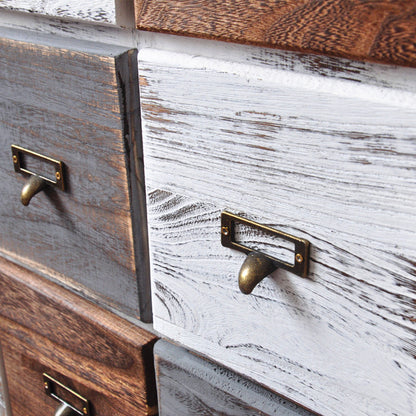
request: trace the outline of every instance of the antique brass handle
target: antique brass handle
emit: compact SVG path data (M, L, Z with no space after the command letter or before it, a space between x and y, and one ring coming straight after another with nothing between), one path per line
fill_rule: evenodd
M250 252L247 256L240 270L238 280L240 291L245 294L250 294L258 283L278 268L272 260L261 253L257 252Z
M62 403L57 409L54 415L55 416L77 416L80 414L75 411L69 406L65 403Z
M16 145L11 145L12 157L15 171L27 175L31 175L28 181L24 186L21 192L21 201L24 206L29 205L31 199L48 184L59 188L59 189L64 190L64 181L63 162L48 157L29 150ZM30 167L31 161L36 160L42 167L48 171L52 168L54 173L51 175L44 175L39 172L34 172Z
M44 390L47 395L59 402L59 406L53 416L91 416L90 409L90 404L88 400L76 392L45 373L43 375Z
M21 194L21 201L24 206L28 206L32 197L38 193L45 187L46 183L46 181L42 178L36 175L32 175L22 189Z
M224 210L221 215L221 244L225 247L236 249L248 255L247 256L240 270L238 279L239 287L242 293L246 294L250 294L259 282L278 268L282 268L302 277L306 277L308 272L309 250L309 243L307 240L293 236L228 212ZM243 225L259 232L265 232L273 237L293 243L294 248L293 255L293 262L284 261L280 259L267 254L262 253L235 240L235 232L236 224Z

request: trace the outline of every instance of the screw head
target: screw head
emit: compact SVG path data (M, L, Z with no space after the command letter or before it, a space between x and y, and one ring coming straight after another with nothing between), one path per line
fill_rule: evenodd
M298 263L302 263L304 259L303 260L303 256L299 253L297 253L295 257L296 262Z
M61 175L60 172L56 172L55 176L58 181L61 179Z
M49 386L47 382L44 382L44 387L47 391L49 388Z
M88 410L85 406L83 409L83 413L86 414L88 414Z
M14 156L12 158L14 163L17 163L18 161L18 159L16 155L12 155Z
M229 235L229 227L225 226L224 225L221 229L221 233L226 236Z

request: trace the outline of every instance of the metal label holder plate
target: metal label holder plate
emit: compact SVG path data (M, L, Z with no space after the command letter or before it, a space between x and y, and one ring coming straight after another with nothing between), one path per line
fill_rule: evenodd
M53 159L35 152L29 150L16 145L11 146L12 151L12 155L14 167L15 171L19 173L23 173L35 176L38 176L44 180L49 184L54 185L64 191L64 183L63 164L61 161ZM40 160L49 164L53 166L55 170L55 180L52 180L49 178L32 171L26 168L23 161L23 155L27 155Z
M74 391L58 381L47 374L43 373L44 390L46 394L61 403L69 407L75 412L80 415L89 416L91 415L90 410L90 404L88 400ZM57 391L59 389L66 394L64 395L71 397L73 400L73 402L63 398L58 395ZM75 406L74 402L78 404L80 406Z
M279 259L264 253L261 253L273 262L277 268L282 268L302 277L307 277L309 258L309 241L291 235L277 230L225 211L223 211L221 215L221 242L224 247L232 248L240 251L246 254L257 251L235 241L235 224L238 223L266 232L266 233L288 241L294 244L294 260L293 264L288 263Z

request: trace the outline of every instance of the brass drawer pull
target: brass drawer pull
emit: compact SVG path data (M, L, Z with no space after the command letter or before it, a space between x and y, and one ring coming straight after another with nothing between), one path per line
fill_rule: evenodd
M65 403L62 403L58 408L55 413L54 416L76 416L80 413L75 412L72 408Z
M32 175L22 189L21 194L21 201L24 206L27 206L34 195L35 195L39 192L45 187L46 183L44 179L36 175Z
M250 294L258 283L278 268L282 268L303 277L307 277L309 254L309 243L308 241L268 227L239 216L223 211L221 217L221 242L223 246L236 249L247 254L247 257L242 266L239 273L239 287L242 293L246 294ZM293 243L294 251L293 263L282 260L249 247L236 241L235 236L236 232L236 224L241 224L247 227L264 232L273 237Z
M50 158L15 145L11 145L12 157L15 171L19 173L30 175L30 178L23 188L21 194L21 203L26 206L29 205L31 199L47 185L55 186L64 191L64 185L63 162ZM50 168L52 173L50 175L37 173L28 167L30 160L36 161L44 167L46 166Z
M61 403L53 416L90 416L90 405L88 400L50 376L44 372L43 376L44 388L46 394Z

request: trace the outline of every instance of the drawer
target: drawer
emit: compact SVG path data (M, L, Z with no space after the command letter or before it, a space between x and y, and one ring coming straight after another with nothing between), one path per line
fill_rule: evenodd
M416 370L415 352L416 216L416 121L415 73L406 91L383 79L384 67L375 66L368 74L363 66L359 71L367 83L349 79L347 61L333 62L326 76L297 72L300 63L281 71L279 61L254 65L148 49L139 53L139 65L153 301L155 328L165 336L203 354L322 415L413 415L416 409L413 377ZM221 244L221 215L223 210L309 242L309 256L302 256L309 269L303 278L281 267L262 280L249 296L239 291L238 274L247 257L244 253ZM239 225L234 240L295 265L294 239L285 247L280 236L264 236L254 224L244 225Z
M120 415L151 415L157 412L153 364L153 347L155 336L140 328L81 298L51 282L10 263L0 259L0 342L3 353L11 407L14 416L53 415L60 403L45 393L44 372L53 379L49 387L52 392L82 411L83 402L77 401L72 393L64 389L61 384L89 401L91 415L109 416Z
M410 0L399 2L379 1L376 8L373 2L328 0L300 2L295 0L276 1L272 0L249 0L242 2L231 0L201 0L197 2L161 0L134 0L135 5L136 25L137 29L247 44L260 45L288 50L321 53L358 59L378 61L412 66L416 66L414 47L415 29L414 2Z
M4 38L0 39L0 168L1 182L0 221L3 238L0 242L1 253L107 306L144 320L151 319L144 200L142 185L141 148L139 131L136 51L113 46L65 40L58 37L39 36L39 43L35 44ZM21 192L32 176L15 172L11 145L17 145L27 150L63 163L62 179L64 189L49 183L24 206L21 202ZM42 175L59 184L55 177L56 163L19 151L15 156L16 166L20 163L37 175Z
M310 412L246 379L237 374L192 353L183 348L160 339L155 345L154 351L160 416L169 415L246 416L258 415L263 416L269 415L292 416L313 416Z

